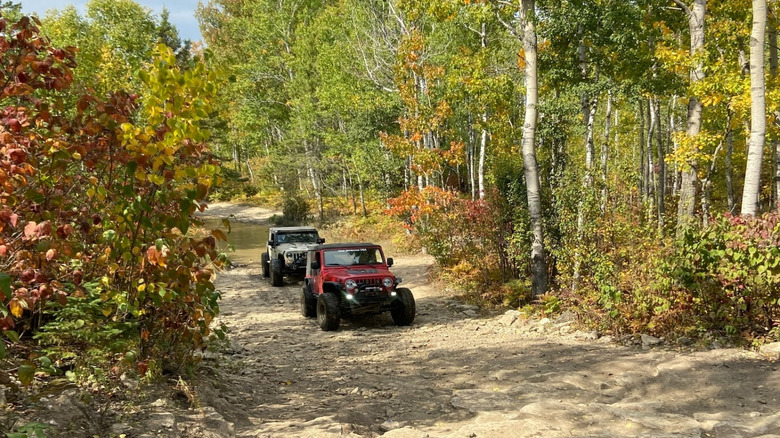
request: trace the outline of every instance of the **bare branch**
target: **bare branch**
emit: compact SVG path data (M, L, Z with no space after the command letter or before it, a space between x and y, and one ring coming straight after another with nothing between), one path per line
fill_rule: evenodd
M681 0L671 0L680 7L686 14L690 16L692 12L689 6Z

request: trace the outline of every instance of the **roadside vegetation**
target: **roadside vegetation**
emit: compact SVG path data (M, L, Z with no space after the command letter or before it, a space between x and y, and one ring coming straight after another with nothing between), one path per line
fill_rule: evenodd
M0 331L0 383L18 389L52 380L111 386L123 377L186 376L209 341L225 335L213 322L219 310L219 294L211 280L227 259L215 249L223 231L190 232L201 224L194 214L208 199L255 203L280 209L279 224L315 223L336 240L379 241L391 252L425 251L436 259L439 279L467 299L484 306L526 307L550 313L572 310L582 323L612 334L645 333L668 338L722 339L747 347L780 340L780 151L776 0L609 0L589 2L562 0L465 1L337 0L207 0L196 9L204 42L181 41L166 12L158 16L131 0L89 0L83 14L73 6L36 18L22 17L18 3L0 3Z

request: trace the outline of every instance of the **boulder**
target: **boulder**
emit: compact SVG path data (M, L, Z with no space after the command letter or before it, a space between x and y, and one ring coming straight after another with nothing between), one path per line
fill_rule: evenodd
M663 340L659 338L650 335L644 334L641 335L641 340L642 346L654 346L663 343Z

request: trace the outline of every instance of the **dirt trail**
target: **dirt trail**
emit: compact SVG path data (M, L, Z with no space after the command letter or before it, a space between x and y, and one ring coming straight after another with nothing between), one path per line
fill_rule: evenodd
M285 281L285 287L275 288L261 275L260 265L249 265L219 274L216 285L223 293L221 321L230 328L231 345L222 352L208 355L204 362L212 376L196 387L202 405L233 423L233 427L220 433L203 428L181 432L180 436L297 437L379 436L394 437L551 437L571 436L628 437L780 437L780 375L777 364L753 353L729 349L682 353L648 346L656 340L646 338L645 346L627 347L574 330L570 321L524 320L513 313L487 314L456 302L429 284L426 273L433 261L426 256L401 257L390 254L397 260L393 270L416 295L418 314L413 327L396 328L388 315L345 321L337 332L322 332L314 320L302 318L299 309L300 282Z

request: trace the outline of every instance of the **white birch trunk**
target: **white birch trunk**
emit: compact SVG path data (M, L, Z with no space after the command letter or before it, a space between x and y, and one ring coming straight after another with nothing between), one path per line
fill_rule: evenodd
M485 178L484 174L485 162L486 149L487 145L488 135L487 129L483 127L481 134L480 149L479 155L478 174L479 195L479 199L485 199ZM482 119L483 123L487 123L487 113L482 113Z
M537 110L538 98L537 43L534 20L535 8L535 0L522 0L521 17L523 28L523 44L525 55L526 103L524 119L522 143L522 149L530 220L533 237L531 256L532 288L533 296L539 296L547 292L547 268L544 241L540 180L535 148L535 134L538 115Z
M486 151L488 139L487 122L488 115L486 109L482 114L482 127L480 147L478 173L479 195L479 199L485 199L485 177L484 173ZM483 51L486 49L487 45L486 23L483 22L481 28L481 46Z
M766 0L752 0L753 24L750 42L750 69L751 91L751 117L750 144L748 152L741 208L741 215L755 216L758 210L760 197L760 180L766 132L766 113L764 69L765 35L767 16Z
M604 127L604 139L601 148L601 185L600 210L602 215L606 214L607 194L607 174L609 145L611 132L612 112L612 96L611 92L608 92Z

